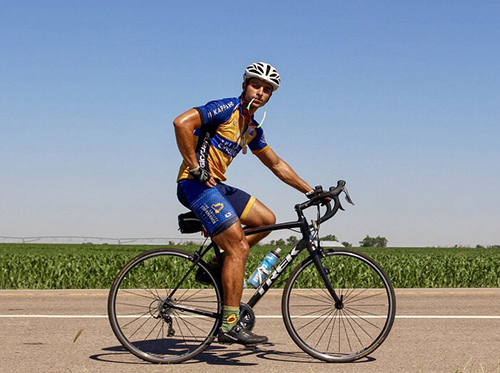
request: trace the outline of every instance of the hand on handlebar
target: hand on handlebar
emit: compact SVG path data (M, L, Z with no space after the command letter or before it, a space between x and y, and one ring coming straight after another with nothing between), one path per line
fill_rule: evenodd
M324 195L325 193L323 190L322 186L316 186L315 189L310 191L311 192L306 193L306 197L310 200L317 199L317 202L323 205L324 205L332 200L332 198Z
M336 187L331 187L325 191L321 186L317 186L313 191L307 193L308 201L295 206L297 211L302 211L310 207L322 205L326 207L326 211L324 215L316 220L316 224L318 225L334 216L339 209L344 211L339 198L340 193L345 193L345 198L347 202L354 205L345 186L346 182L342 180L339 180Z

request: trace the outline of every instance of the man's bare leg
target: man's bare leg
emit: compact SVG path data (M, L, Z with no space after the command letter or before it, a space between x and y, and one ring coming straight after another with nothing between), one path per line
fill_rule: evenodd
M245 236L240 222L238 221L223 232L213 237L213 241L224 250L225 254L224 263L222 269L222 279L224 295L223 324L219 332L218 337L219 342L226 343L238 343L246 345L267 342L267 337L263 336L259 336L246 329L236 321L239 314L239 308L242 296L245 266L249 251L249 246Z
M249 246L240 223L237 222L223 232L213 237L213 241L224 250L225 255L224 264L222 268L222 280L224 292L224 306L239 307L242 295L245 266L249 251Z

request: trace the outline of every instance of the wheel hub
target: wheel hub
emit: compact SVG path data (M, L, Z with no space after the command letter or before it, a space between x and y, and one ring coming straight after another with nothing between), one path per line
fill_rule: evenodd
M340 310L344 308L343 299L343 295L342 295L339 300L340 301L335 302L335 308L338 310Z

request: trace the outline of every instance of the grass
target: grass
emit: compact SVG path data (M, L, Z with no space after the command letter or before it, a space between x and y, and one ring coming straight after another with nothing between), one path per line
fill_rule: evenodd
M121 267L136 255L154 247L148 246L74 244L0 244L0 289L64 289L87 288L108 288ZM500 249L494 248L356 248L372 257L385 269L396 288L467 287L500 287ZM259 246L252 249L247 265L247 278L261 260L274 246ZM199 246L172 246L194 252ZM279 288L285 284L286 273L276 284ZM282 246L285 254L290 247ZM298 261L291 266L297 266Z

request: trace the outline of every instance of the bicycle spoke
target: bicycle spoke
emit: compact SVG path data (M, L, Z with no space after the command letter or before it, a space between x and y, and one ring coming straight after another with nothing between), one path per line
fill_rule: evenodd
M150 318L146 318L146 319L142 324L138 326L134 332L130 335L130 337L134 337L137 332L150 320ZM138 318L129 323L124 325L124 329L125 328L132 323L140 319ZM143 316L146 315L145 313Z
M185 319L179 316L178 315L178 319L183 323L186 328L190 333L192 337L196 340L198 340L198 339L193 332L191 328L195 329L195 328L203 332L204 332L204 330L196 326L192 323Z
M331 304L334 301L332 297L326 289L311 289L311 290L319 296L326 302ZM320 292L319 290L320 290L322 291Z
M313 315L319 312L321 312L325 310L329 310L333 307L331 305L327 307L323 307L319 309L315 309L312 311L305 313L303 313L299 316L296 317L304 317ZM302 304L301 307L303 307Z
M363 309L359 309L355 307L349 306L345 308L353 312L354 314L354 311L361 313L365 316L372 316L377 317L375 316L383 317L386 315L380 315L380 313L376 313L368 311ZM373 307L377 307L379 308L384 305L381 304L377 305L365 305L364 303L363 307L368 307L372 308ZM358 317L362 318L363 317L358 315Z
M130 289L124 289L126 290L122 290L122 293L126 294L135 295L133 296L143 297L149 299L151 299L151 295L146 295L131 291ZM153 297L153 299L157 299L159 298Z
M352 351L352 348L350 340L349 335L347 332L347 330L346 321L344 317L341 317L340 319L342 324L343 330L345 336L345 340L347 341L349 349L349 351ZM339 345L339 350L341 350L340 347ZM341 311L341 315L343 314Z
M337 319L336 315L338 314L338 310L337 309L333 316L332 321L333 319L332 329L331 327L330 337L328 341L327 350L328 351L330 351L330 343L332 339L333 334L335 329L335 326Z
M323 331L320 336L315 346L316 347L318 346L326 332L327 332L329 326L334 319L331 317L330 317L328 321L328 323L323 330ZM334 310L329 312L331 316L333 313L334 314L337 310L335 308ZM326 318L325 319L326 321Z
M304 328L308 326L319 319L321 320L320 324L314 328L306 338L307 339L316 331L327 318L325 317L324 316L331 313L331 309L327 311L315 319L301 327Z
M359 319L379 330L381 329L379 326L373 323L367 319L354 313L352 313L356 318L357 319ZM357 321L356 321L354 317L350 316L347 310L345 310L346 315L359 325L361 329L363 329ZM371 335L365 331L370 338L371 336Z
M343 312L342 312L346 317L344 318L345 320L356 337L356 338L361 346L363 345L361 340L352 324L351 323L351 318L346 315L345 311ZM366 332L362 327L361 329L366 333ZM348 334L346 329L346 331L346 337ZM368 335L370 338L372 337L368 334Z
M182 327L180 323L182 320L180 317L177 317L173 320L175 320L176 326L181 334L182 339L182 343L186 346L188 345L185 336L183 332L182 334Z
M158 320L155 325L151 328L150 332L143 338L143 341L149 340L148 339L151 334L155 329L158 325L158 324L163 322L163 320L162 319L158 319ZM161 326L160 329L161 331Z
M136 304L121 302L120 302L116 305L125 306L139 308L145 309L145 308L149 310L149 306L140 305ZM129 314L130 315L134 313Z
M127 323L123 324L123 328L127 328L130 325L139 320L141 320L145 316L149 314L150 314L149 309L148 311L138 316Z
M302 294L298 293L300 294L296 294L296 296L311 300L320 302L321 303L328 303L328 304L332 303L333 299L331 297L327 298L328 297L321 297L325 299L323 300L314 297L311 295L306 295Z
M375 297L376 297L380 295L386 296L385 295L384 293L376 293L371 295L367 295L364 297L359 298L361 294L368 290L369 289L365 289L365 290L356 295L351 298L349 298L349 302L351 303L358 302Z

